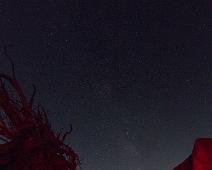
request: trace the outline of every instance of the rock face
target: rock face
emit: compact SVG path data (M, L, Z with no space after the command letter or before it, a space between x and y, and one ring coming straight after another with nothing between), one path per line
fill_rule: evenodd
M200 138L195 141L195 142L192 153L187 159L173 169L174 170L212 170L212 138Z
M191 154L189 157L176 167L172 170L192 170L192 159Z
M32 97L28 100L24 94L20 85L16 80L14 70L13 71L13 77L0 73L0 169L3 170L75 170L79 162L78 156L72 149L72 148L64 143L66 136L70 134L71 130L67 132L62 135L60 134L56 135L51 128L45 109L41 106L33 107L33 99L35 92L35 87Z

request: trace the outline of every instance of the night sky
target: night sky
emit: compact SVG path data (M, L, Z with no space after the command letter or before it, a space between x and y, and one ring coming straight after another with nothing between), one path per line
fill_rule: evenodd
M32 84L36 84L37 92L35 99L37 104L42 103L49 113L49 117L53 127L56 131L69 128L69 124L73 124L73 131L72 136L66 140L80 156L82 170L170 170L190 154L194 140L198 137L212 137L212 33L212 2L208 0L179 1L156 0L43 0L0 0L0 47L11 43L15 46L8 49L8 53L14 60L17 77L29 97L32 92ZM0 59L0 72L10 73L11 69L9 61L2 53Z

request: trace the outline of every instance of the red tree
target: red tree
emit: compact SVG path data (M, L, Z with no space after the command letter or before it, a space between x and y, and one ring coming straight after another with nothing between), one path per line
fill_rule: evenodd
M63 135L56 135L51 128L47 117L47 113L40 104L36 107L33 106L33 100L35 93L35 87L32 97L28 100L24 94L19 84L16 79L14 71L14 67L12 64L13 68L13 75L11 76L4 74L0 74L0 141L0 170L11 170L76 170L79 161L77 154L73 151L71 147L63 143L65 139L71 132L71 130Z

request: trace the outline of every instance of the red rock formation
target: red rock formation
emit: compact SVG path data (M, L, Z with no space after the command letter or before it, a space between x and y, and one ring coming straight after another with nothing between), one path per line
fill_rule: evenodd
M174 170L212 170L212 138L200 138L195 141L195 142L191 156L182 163L176 167L175 166Z

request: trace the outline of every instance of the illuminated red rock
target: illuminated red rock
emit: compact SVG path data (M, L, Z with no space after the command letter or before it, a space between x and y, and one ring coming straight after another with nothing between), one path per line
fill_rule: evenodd
M181 163L181 164L174 168L174 170L212 170L212 138L200 138L195 141L195 142L191 156Z

